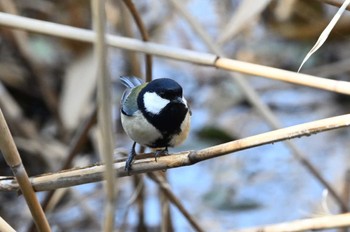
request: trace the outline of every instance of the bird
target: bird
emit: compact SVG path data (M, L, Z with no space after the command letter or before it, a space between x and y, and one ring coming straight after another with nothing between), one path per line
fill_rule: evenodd
M186 100L183 95L183 89L175 80L168 78L161 78L155 79L149 82L145 82L140 78L133 76L120 76L121 83L127 87L122 96L121 101L121 123L123 128L126 133L134 142L125 164L125 171L130 172L134 158L136 154L135 147L137 143L155 150L155 156L156 162L158 156L162 154L168 154L168 147L174 147L180 145L188 136L190 129L190 122L192 113Z

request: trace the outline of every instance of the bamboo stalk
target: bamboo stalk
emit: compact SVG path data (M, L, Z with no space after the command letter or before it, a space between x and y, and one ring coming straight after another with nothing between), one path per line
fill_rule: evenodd
M25 199L31 213L34 221L39 231L45 232L50 231L50 227L32 186L17 149L5 119L0 108L0 130L1 134L0 139L0 148L7 164L11 169L15 178L21 191Z
M125 164L125 159L115 160L114 167L117 171L118 176L122 177L130 174L143 173L192 165L199 162L228 154L267 144L304 136L309 136L321 132L350 126L350 114L338 116L324 119L285 128L272 131L214 146L200 150L194 151L185 151L166 156L159 157L156 162L154 159L154 154L141 155L134 161L133 168L129 173L124 170ZM43 175L32 178L32 184L36 191L44 191L94 182L101 181L103 172L105 167L101 164L97 164L88 167L78 168L67 170L61 172ZM0 191L18 191L18 185L14 179L10 177L2 177L0 180Z
M106 43L111 46L120 48L154 55L177 60L199 64L232 71L245 73L251 75L255 75L295 84L317 88L344 94L350 95L350 82L338 81L290 71L236 60L219 57L213 54L199 52L152 43L118 36L106 35ZM86 42L94 43L95 33L91 31L58 24L4 13L0 13L0 25L54 36Z
M112 128L111 91L111 82L107 67L107 53L105 41L105 0L91 0L91 4L93 16L94 28L96 32L95 51L95 55L98 67L97 70L98 81L97 90L98 116L98 125L101 133L100 148L100 155L105 164L104 177L106 180L105 188L106 194L106 199L104 213L104 219L103 230L107 232L114 230L115 223L115 211L116 191L115 186L117 186L116 181L116 171L113 167L113 151L114 147L113 142L114 142Z
M236 230L230 230L237 232L258 232L256 231L263 232L287 232L308 231L321 230L348 227L350 226L350 212L345 214L334 215L328 216L319 217L317 218L305 219L277 224L263 226L259 227L251 228Z

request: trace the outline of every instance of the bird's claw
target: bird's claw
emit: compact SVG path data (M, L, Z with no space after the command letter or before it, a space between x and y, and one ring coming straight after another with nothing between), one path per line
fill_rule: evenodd
M130 152L126 161L125 167L125 171L127 171L128 175L129 175L132 168L132 163L134 159L135 155L136 157L135 145L136 147L136 143L135 141Z
M126 161L124 170L128 173L129 176L131 169L132 171L132 165L135 155L136 157L135 145L136 147L136 142L134 142L134 143ZM160 150L156 150L155 153L155 161L157 162L158 157L162 155L168 155L168 149L167 147L165 148Z
M156 150L155 153L155 161L157 162L158 157L162 155L168 155L168 148L167 147L164 149L160 150Z

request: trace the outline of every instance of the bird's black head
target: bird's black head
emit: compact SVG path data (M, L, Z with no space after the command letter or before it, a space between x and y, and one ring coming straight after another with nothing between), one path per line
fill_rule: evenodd
M180 127L188 111L187 101L183 97L183 91L181 86L175 81L171 79L165 78L160 79L156 79L147 84L140 92L137 100L139 108L147 120L161 132L163 136L164 141L162 144L166 146L167 140L171 139L172 135L180 133L181 129Z
M173 100L179 97L182 97L183 91L181 86L175 81L171 79L167 78L159 78L161 79L156 79L150 82L143 90L145 92L153 92L165 99L172 100Z

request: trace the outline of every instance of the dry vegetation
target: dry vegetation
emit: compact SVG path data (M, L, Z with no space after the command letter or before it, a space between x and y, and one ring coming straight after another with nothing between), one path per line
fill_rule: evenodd
M300 231L350 227L350 190L348 149L350 117L348 113L350 89L349 74L349 50L350 16L348 12L339 12L340 21L334 21L335 27L329 27L329 35L323 32L339 8L345 10L349 1L295 0L175 1L90 0L36 1L10 0L0 2L0 150L0 231L87 231ZM129 177L124 170L125 157L130 147L130 141L122 131L119 121L119 99L123 90L118 80L119 75L135 75L150 80L154 77L168 76L175 79L182 84L193 108L193 127L191 135L185 145L168 156L160 157L157 162L142 147ZM291 180L303 180L300 185L312 186L316 182L316 197L307 199L310 204L297 209L307 212L303 214L287 211L266 211L271 216L262 221L273 225L260 227L262 216L256 213L261 208L269 209L268 203L258 201L272 176L276 177L273 187L284 188L279 183L283 178L292 192L283 192L289 202L279 202L273 205L295 205L303 201L297 192L303 188ZM302 167L303 171L298 169L288 170L278 177L278 168L262 160L273 153L275 158L284 155L283 148L289 155L279 166ZM253 201L237 201L240 190L251 184L263 187L254 189ZM247 149L255 161L251 163L243 157L233 160L235 153ZM305 56L320 35L323 35L306 61L300 73L296 72ZM268 150L262 145L283 141L286 147ZM343 166L333 167L325 155L335 157ZM259 162L267 164L264 171L255 167ZM250 221L236 219L243 215L249 215ZM291 139L307 136L302 143ZM168 178L174 181L179 188L173 187Z

